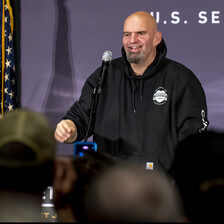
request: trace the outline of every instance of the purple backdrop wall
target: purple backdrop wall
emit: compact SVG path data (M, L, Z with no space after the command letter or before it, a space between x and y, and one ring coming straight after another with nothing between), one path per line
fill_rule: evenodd
M54 127L74 101L78 99L85 80L101 63L102 54L106 50L111 50L114 58L119 57L122 43L122 31L124 19L135 11L142 10L151 12L158 22L158 26L168 46L168 57L173 59L189 67L197 76L203 85L207 98L210 129L214 129L224 131L224 94L223 90L224 82L223 70L224 48L224 0L218 0L214 1L208 0L139 0L34 0L21 0L21 95L22 107L27 107L46 114ZM73 150L73 145L58 144L58 153L63 154L71 154Z

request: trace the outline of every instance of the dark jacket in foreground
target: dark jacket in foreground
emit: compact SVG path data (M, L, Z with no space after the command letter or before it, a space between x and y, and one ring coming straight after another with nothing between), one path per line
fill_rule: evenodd
M176 147L179 141L183 140L187 136L193 133L197 133L206 129L208 124L207 117L207 110L205 94L200 82L192 72L181 64L166 58L166 46L163 40L157 47L157 56L155 60L147 69L142 76L136 76L127 61L124 50L122 48L122 57L111 61L104 89L99 97L94 130L90 135L93 135L93 139L98 145L98 151L108 153L115 157L136 161L149 162L153 162L155 170L159 170L168 171L172 164ZM74 103L63 119L70 119L76 124L78 133L77 141L82 140L85 135L89 118L92 93L92 89L97 85L100 72L99 67L87 80L83 88L79 101Z

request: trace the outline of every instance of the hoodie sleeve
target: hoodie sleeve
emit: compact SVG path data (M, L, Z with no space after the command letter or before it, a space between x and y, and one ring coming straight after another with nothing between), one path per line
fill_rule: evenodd
M78 101L75 102L67 112L63 119L68 119L72 120L75 124L77 129L77 139L75 140L79 141L82 140L85 136L87 129L89 118L91 108L92 92L94 88L97 84L97 82L99 75L100 69L98 68L86 81L82 89L82 92L80 97ZM92 134L91 132L89 136L93 135Z
M209 123L207 119L207 106L205 94L201 84L197 78L197 77L193 75L186 87L179 102L179 106L177 118L178 119L177 123L178 133L178 141L181 141L189 135L204 131L206 130Z

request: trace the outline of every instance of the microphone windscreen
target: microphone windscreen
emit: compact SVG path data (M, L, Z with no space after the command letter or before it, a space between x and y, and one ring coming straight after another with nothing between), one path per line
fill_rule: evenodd
M111 61L112 59L112 52L107 50L107 51L104 52L102 57L102 61Z

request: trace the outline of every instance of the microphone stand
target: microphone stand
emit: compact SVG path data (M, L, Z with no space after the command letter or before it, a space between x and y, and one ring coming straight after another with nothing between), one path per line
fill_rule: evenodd
M97 107L98 103L99 96L102 92L104 81L106 74L108 70L109 65L112 58L112 53L109 51L105 51L102 58L103 62L102 66L101 67L100 75L99 77L97 86L94 89L93 87L92 95L90 111L90 115L86 133L84 139L85 143L87 141L90 131L93 131L94 129L95 120Z
M104 79L104 75L99 77L98 84L97 86L93 88L92 95L91 103L90 114L89 120L86 133L84 138L84 142L86 142L88 138L89 132L90 134L91 127L92 125L92 131L94 128L96 112L98 103L99 96L102 92ZM101 74L105 74L105 72L108 68L109 66L109 62L107 62L102 68Z
M89 120L86 133L84 138L84 142L86 142L88 138L88 136L90 132L91 127L92 125L92 129L93 131L95 121L96 109L97 109L99 94L99 84L97 87L93 88L92 95L91 103L90 114Z

